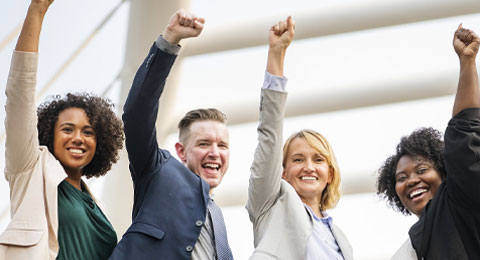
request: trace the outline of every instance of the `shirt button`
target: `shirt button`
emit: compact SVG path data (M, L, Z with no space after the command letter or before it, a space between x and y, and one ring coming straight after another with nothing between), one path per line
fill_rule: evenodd
M192 246L188 246L184 249L188 252L190 252L194 249L193 248Z
M200 220L197 220L195 224L196 224L197 227L201 227L203 224L204 223Z

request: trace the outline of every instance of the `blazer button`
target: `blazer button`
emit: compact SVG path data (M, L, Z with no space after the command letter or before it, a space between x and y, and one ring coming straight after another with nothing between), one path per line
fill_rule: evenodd
M91 202L90 201L89 205L91 209L94 209L95 205Z
M188 246L184 249L188 252L190 252L194 249L193 248L192 246Z
M195 224L196 224L197 227L201 227L203 224L204 223L200 220L197 220Z

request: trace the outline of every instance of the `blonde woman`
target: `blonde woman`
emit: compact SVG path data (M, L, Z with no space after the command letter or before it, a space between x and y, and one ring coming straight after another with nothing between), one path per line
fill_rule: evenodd
M303 130L291 136L286 142L283 149L283 162L282 158L283 120L287 95L285 91L286 79L283 75L283 64L286 51L294 36L294 22L289 18L272 26L269 35L269 49L266 74L261 96L260 113L260 120L258 128L258 144L251 169L247 207L254 229L254 242L255 250L250 259L282 259L286 260L313 259L353 259L352 249L344 234L332 222L332 218L324 211L335 206L339 198L340 175L333 151L324 137L312 130Z

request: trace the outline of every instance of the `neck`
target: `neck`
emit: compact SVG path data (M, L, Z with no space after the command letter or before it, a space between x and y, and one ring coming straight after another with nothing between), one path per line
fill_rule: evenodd
M323 217L323 215L320 209L320 203L319 199L316 198L308 200L304 198L301 198L302 202L310 207L315 215L318 217Z
M67 171L67 177L65 178L65 182L66 181L79 190L81 190L81 179L82 173L77 171L78 172L71 172Z

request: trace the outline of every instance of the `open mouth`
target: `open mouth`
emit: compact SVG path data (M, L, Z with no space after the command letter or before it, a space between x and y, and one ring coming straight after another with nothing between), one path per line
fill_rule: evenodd
M218 171L220 168L220 164L216 163L205 163L207 164L203 164L202 167L205 169L209 170Z
M418 198L424 194L424 193L428 191L428 190L424 188L419 188L421 189L416 189L411 192L410 191L409 197L410 199L414 199Z
M70 153L74 154L81 155L85 153L85 150L78 148L69 148L67 149Z
M313 181L319 180L318 179L318 178L314 176L303 176L299 178L302 180Z

